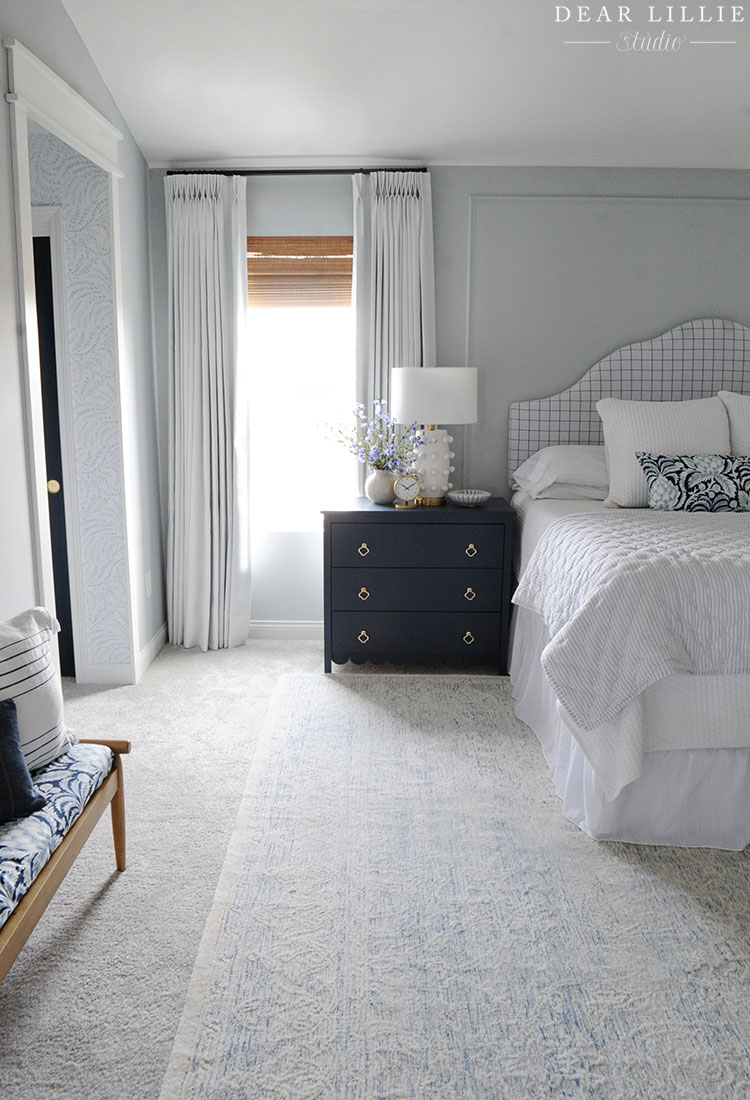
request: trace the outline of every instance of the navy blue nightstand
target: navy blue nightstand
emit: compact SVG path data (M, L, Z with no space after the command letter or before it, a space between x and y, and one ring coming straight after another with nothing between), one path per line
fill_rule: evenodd
M475 509L450 504L401 510L359 499L350 508L324 511L324 580L325 672L331 672L331 663L375 661L416 662L446 661L456 664L494 664L499 673L506 673L511 588L513 511L507 501L498 497Z

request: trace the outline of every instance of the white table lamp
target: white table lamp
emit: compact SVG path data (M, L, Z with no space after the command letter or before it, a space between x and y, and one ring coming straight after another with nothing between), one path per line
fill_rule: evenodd
M391 412L396 423L425 425L424 444L417 455L416 468L422 490L421 503L428 505L440 505L452 484L448 478L454 467L450 464L454 454L449 447L453 440L446 430L437 428L438 423L451 425L473 423L477 421L477 370L473 368L393 368L391 376Z

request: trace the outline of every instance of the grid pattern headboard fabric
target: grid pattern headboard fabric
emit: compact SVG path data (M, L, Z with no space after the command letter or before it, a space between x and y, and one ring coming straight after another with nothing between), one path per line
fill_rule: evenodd
M720 389L750 393L750 329L738 323L719 319L700 319L685 323L653 339L628 345L603 358L569 389L550 397L511 404L509 414L508 468L510 476L526 458L543 447L560 444L601 444L603 440L601 421L596 409L596 402L604 397L650 401L673 401L714 396Z

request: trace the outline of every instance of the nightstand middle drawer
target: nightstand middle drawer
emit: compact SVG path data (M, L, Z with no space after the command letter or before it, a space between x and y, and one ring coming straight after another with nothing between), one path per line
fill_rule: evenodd
M333 610L358 610L366 608L371 611L469 611L484 612L499 611L502 605L502 573L496 569L429 569L361 568L334 568L331 573L331 605Z

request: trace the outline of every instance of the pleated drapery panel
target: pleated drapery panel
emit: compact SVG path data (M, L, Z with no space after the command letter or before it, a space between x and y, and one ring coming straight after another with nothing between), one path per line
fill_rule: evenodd
M245 338L247 299L245 178L216 175L166 176L169 309L169 513L167 559L167 606L170 643L208 650L244 644L249 632L250 598L248 407Z
M370 408L374 399L390 402L390 372L393 367L431 367L435 365L435 298L431 186L428 172L383 172L353 175L354 217L354 295L357 329L357 400Z

